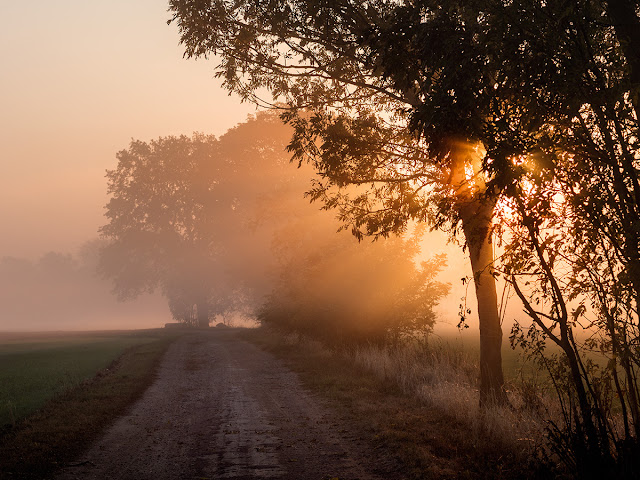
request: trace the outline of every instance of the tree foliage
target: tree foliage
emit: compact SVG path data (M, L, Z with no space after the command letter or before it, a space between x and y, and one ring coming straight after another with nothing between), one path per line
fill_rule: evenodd
M636 0L458 1L373 1L271 0L244 2L174 0L170 2L188 56L214 54L221 58L218 71L228 88L250 99L263 87L295 108L284 117L296 128L292 149L299 160L310 158L323 176L312 192L331 206L337 206L358 235L381 235L403 229L409 219L430 220L436 225L461 222L473 260L474 244L478 250L475 278L480 310L480 287L488 285L481 272L496 266L482 265L483 245L497 205L508 204L513 216L504 215L494 228L506 232L507 253L502 269L534 322L529 339L536 349L549 341L559 345L568 376L556 385L566 407L559 442L585 476L609 474L633 475L632 460L638 446L637 333L640 292L640 250L638 121L640 110L640 8ZM580 343L574 332L585 313L599 341ZM588 366L583 353L595 347L609 360L601 371ZM605 407L613 394L623 412L620 428ZM481 156L468 153L477 143L485 148ZM343 191L345 185L360 185L355 193ZM304 116L294 109L306 108Z
M133 141L127 150L119 151L117 168L107 172L109 200L106 215L109 221L100 231L110 242L103 250L101 266L102 273L113 279L116 292L124 298L159 288L168 299L172 314L182 321L208 325L209 318L237 307L231 299L244 295L249 303L257 305L266 285L261 276L267 268L268 241L261 237L251 235L251 223L255 221L261 197L287 179L286 169L288 163L284 147L288 132L276 117L262 114L229 131L219 139L212 136L195 134L191 137L162 137L151 142Z
M348 234L335 232L335 221L320 212L311 215L299 216L276 233L274 244L278 258L277 277L274 287L261 309L258 317L263 323L318 338L330 344L375 343L389 345L409 338L427 336L431 331L436 319L434 308L442 297L448 293L450 286L435 279L445 263L444 255L439 255L416 264L421 249L418 241L422 236L418 230L412 238L394 237L376 242L360 244Z
M613 0L531 8L520 24L522 41L531 44L536 52L543 46L548 55L535 59L530 52L524 63L526 73L528 63L540 64L539 88L523 87L519 98L524 113L540 112L538 133L535 138L541 153L520 159L523 178L514 186L510 204L515 216L509 220L511 241L505 260L507 277L533 322L530 329L513 331L512 340L529 348L541 364L548 366L560 400L563 418L551 431L556 452L585 478L608 476L634 479L640 467L637 462L639 422L637 373L638 369L638 257L640 253L638 204L640 155L638 151L637 74L636 69L638 51L631 48L633 40L625 32L629 25L640 26L637 4ZM535 18L547 18L547 29L533 30ZM549 356L549 345L560 349L561 355ZM624 19L619 17L620 9L628 11Z

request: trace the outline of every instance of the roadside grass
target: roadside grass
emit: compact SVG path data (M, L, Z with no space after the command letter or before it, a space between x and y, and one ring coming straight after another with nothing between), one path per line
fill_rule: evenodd
M0 431L8 429L42 406L50 399L92 377L99 371L105 368L126 349L133 346L153 341L155 338L147 332L110 332L55 334L42 334L4 335L0 340Z
M352 427L367 434L377 450L373 455L385 456L395 462L404 479L459 479L469 478L496 479L549 478L552 474L547 463L540 461L538 448L543 441L543 422L540 411L530 408L526 395L514 389L509 393L513 406L482 411L478 408L477 378L477 362L474 355L445 343L396 349L367 347L332 352L318 342L267 330L263 327L246 332L244 337L280 357L299 375L305 386L318 393L347 414L353 423Z
M473 369L478 365L480 352L479 347L480 341L479 332L473 332L465 331L462 333L457 333L453 331L449 331L444 333L430 335L429 340L429 345L435 349L444 349L452 355L458 357L462 356L469 362L473 362ZM525 378L527 379L535 377L539 373L539 369L535 368L530 362L525 360L522 349L520 348L512 349L509 343L506 333L503 339L502 358L502 365L506 383L516 383ZM554 351L555 347L549 346L548 351ZM474 376L478 373L474 370Z
M7 375L4 358L33 360L23 363L20 372L27 377L23 387L16 387L20 382L14 380L14 395L22 394L26 398L36 398L30 404L44 403L30 414L7 425L0 432L0 479L40 479L49 477L56 469L72 461L118 416L145 391L154 379L157 366L163 354L177 335L157 330L104 335L73 336L47 341L12 343L0 356L0 375ZM58 364L58 368L52 368L49 372L54 378L51 382L37 370L46 368L45 363ZM39 379L45 379L44 395L33 387Z

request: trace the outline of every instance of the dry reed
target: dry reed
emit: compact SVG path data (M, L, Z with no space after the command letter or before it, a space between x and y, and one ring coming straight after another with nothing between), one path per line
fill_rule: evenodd
M429 406L467 426L477 446L489 444L494 448L506 449L518 458L531 458L544 440L545 416L549 409L537 407L546 403L539 392L535 402L537 408L531 408L531 390L515 384L508 386L509 405L498 405L480 408L477 381L478 361L460 346L444 342L428 344L421 342L407 342L398 346L384 347L371 345L358 348L349 353L353 361L380 378L397 384L406 394L415 395Z

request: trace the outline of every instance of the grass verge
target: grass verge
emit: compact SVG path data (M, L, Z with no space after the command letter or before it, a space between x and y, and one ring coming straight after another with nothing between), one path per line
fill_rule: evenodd
M0 431L6 430L41 407L52 398L95 376L97 372L107 367L128 348L155 340L158 336L151 330L117 332L82 332L50 333L0 334Z
M147 389L154 379L157 367L162 356L176 335L159 334L155 340L130 347L116 360L92 378L57 395L34 413L0 434L0 479L40 479L50 477L56 469L72 461L116 418Z
M262 329L245 332L246 338L284 360L291 369L297 372L305 386L329 400L351 423L345 428L354 429L370 440L376 451L372 456L385 456L393 462L400 478L415 479L493 479L548 478L552 474L538 463L533 451L523 452L519 447L511 448L491 430L495 418L485 421L478 414L476 397L471 407L460 404L457 389L449 389L450 401L459 408L476 408L459 416L456 412L436 406L419 390L407 387L406 379L397 381L403 375L400 367L394 366L396 375L381 374L381 370L358 357L358 352L331 352L316 342L282 335ZM486 412L486 416L500 416L502 412ZM474 424L469 424L469 418L473 418Z

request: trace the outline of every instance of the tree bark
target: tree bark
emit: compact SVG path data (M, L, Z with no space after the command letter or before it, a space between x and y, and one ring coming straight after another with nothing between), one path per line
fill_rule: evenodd
M502 342L502 329L498 311L496 281L493 275L493 267L494 255L491 234L493 213L496 201L489 198L480 198L460 209L462 224L469 253L474 280L478 310L480 337L480 406L495 403L506 403L507 399L504 389L504 381L501 352Z
M198 327L204 328L209 327L209 306L207 301L201 301L196 304L197 310L197 317Z
M450 177L449 181L455 190L457 214L461 222L470 258L475 288L478 310L480 337L480 406L495 403L503 404L508 402L504 387L501 352L502 342L502 329L498 309L496 282L493 272L494 254L492 240L492 223L497 197L488 193L482 170L482 153L466 140L452 139L450 146Z

